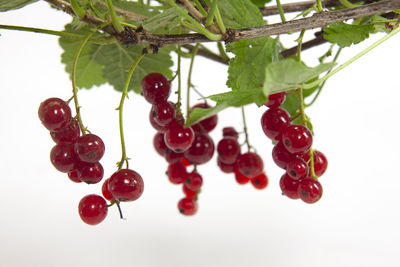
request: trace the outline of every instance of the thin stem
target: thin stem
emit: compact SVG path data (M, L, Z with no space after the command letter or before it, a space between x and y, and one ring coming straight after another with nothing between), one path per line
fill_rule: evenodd
M71 6L74 12L78 18L83 19L86 15L86 11L81 8L77 0L71 0L70 3L71 1Z
M187 97L186 95L187 100L186 101L187 117L189 116L190 108L190 90L192 86L191 79L192 72L194 63L194 59L200 45L199 43L197 44L196 44L191 54L191 59L190 63L188 76L187 83Z
M304 35L305 31L306 30L302 30L299 37L298 36L297 42L298 40L297 53L297 60L300 61L301 61L301 57L302 45Z
M314 164L313 154L314 150L312 149L310 149L309 153L310 161L310 165L311 177L315 179L317 179L318 178L316 174L315 175Z
M178 115L177 117L181 117L179 115L183 114L182 113L181 108L182 103L181 105L181 47L179 44L177 47L177 69L178 83L177 98L178 96L177 105L177 111Z
M228 61L229 61L229 58L221 42L218 42L217 45L218 49L220 53L221 58L223 58L223 60Z
M352 3L347 0L339 0L340 3L347 8L353 8L359 6L358 4L354 4Z
M121 33L124 29L122 25L120 24L120 20L116 13L116 12L112 3L112 0L106 0L106 1L110 16L111 16L112 23L114 27L117 32L117 33Z
M208 27L212 24L213 24L213 22L215 14L217 7L217 0L213 0L211 4L211 6L206 19L205 26Z
M124 22L120 22L121 25L131 28L135 30L137 29L137 26L133 25L129 23Z
M322 12L323 10L322 4L321 0L316 0L317 6L317 8L318 12Z
M119 112L119 123L120 137L122 153L121 160L118 164L118 169L121 169L125 161L126 165L127 169L128 167L128 159L126 155L126 150L124 137L123 122L123 107L125 99L126 98L127 98L130 81L135 69L143 57L145 53L141 53L136 59L133 63L128 73L127 79L126 79L123 91L121 96L120 103L117 109Z
M280 0L276 0L277 6L281 20L282 22L286 22L286 17L285 19L284 11L281 4Z
M117 205L120 216L120 219L124 219L120 205L120 202L118 201L117 200L116 205Z
M201 14L205 17L207 16L207 13L199 1L200 0L194 0L195 5Z
M223 34L227 33L226 32L226 28L223 22L222 17L218 8L217 6L215 15L216 23L217 25Z
M243 127L245 135L245 142L247 146L248 150L249 152L251 147L249 140L249 136L248 135L246 119L245 114L244 108L242 105L241 110L243 123Z
M98 17L103 19L105 18L104 14L103 14L96 8L95 3L92 2L95 0L89 0L89 5L91 10L93 11L94 15Z

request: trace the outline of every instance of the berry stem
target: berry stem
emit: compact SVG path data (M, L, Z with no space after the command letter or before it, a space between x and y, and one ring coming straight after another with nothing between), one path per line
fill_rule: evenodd
M248 135L246 119L245 114L244 108L242 105L241 109L243 124L243 128L245 135L245 142L247 146L248 150L249 152L251 147L249 140L249 135Z
M220 55L220 57L224 59L225 61L229 61L229 57L226 52L221 42L218 42L217 45Z
M212 24L213 24L215 14L217 7L217 1L219 0L212 0L211 6L206 19L205 26L208 27Z
M81 8L77 0L70 0L72 9L76 15L79 19L83 19L86 15L86 11Z
M116 13L116 12L112 3L112 0L106 0L107 5L112 22L113 25L115 29L118 33L121 33L124 29L120 22L120 20Z
M199 1L200 0L194 0L194 3L196 7L203 16L207 16L207 13Z
M191 54L191 59L190 63L188 76L187 83L187 98L186 102L187 116L188 118L190 111L190 90L192 85L191 81L191 77L194 63L194 59L200 45L199 43L197 44L196 44Z
M316 0L317 6L317 8L318 12L322 12L323 10L322 4L321 0Z
M311 177L315 179L317 179L318 178L316 174L315 173L314 166L313 153L313 149L310 149L309 153L310 161L310 167Z
M121 147L122 153L120 162L118 164L118 169L122 168L124 162L126 163L126 167L129 168L128 158L127 158L126 154L126 150L124 137L123 122L123 107L125 99L126 98L128 97L128 91L131 78L137 66L145 54L142 52L136 59L133 63L128 73L127 79L126 79L123 91L121 96L120 103L117 109L119 112L119 125L120 135Z
M217 6L215 15L216 23L218 27L224 35L226 32L226 28L223 22L222 17L218 8L218 6Z
M281 4L280 0L276 0L277 7L279 12L280 17L282 22L286 22L286 18L285 17L283 8Z
M181 105L181 45L178 45L177 48L177 71L178 81L177 98L177 117L180 117L181 113L182 115L181 107L182 103Z

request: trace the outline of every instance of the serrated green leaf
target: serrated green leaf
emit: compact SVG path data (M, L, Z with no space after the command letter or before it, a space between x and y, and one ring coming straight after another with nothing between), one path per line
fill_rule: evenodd
M96 60L100 55L100 51L105 47L91 43L87 43L83 49L80 56L78 60L76 71L76 84L78 88L86 88L88 89L94 86L99 86L107 81L103 78L103 65L99 64ZM71 74L74 60L78 49L82 42L82 39L75 39L62 37L58 39L60 45L64 51L61 56L61 60L65 65L66 72ZM79 30L75 30L71 24L67 24L64 31L74 33L78 33L86 35L90 33L90 27L87 26Z
M229 61L227 86L234 90L250 90L261 87L265 79L265 67L272 62L278 61L281 56L280 55L281 45L278 38L274 39L270 37L264 37L251 40L245 40L228 44L226 47L228 52L233 52L236 56Z
M181 19L176 9L174 8L170 8L157 15L151 17L143 21L142 25L144 29L152 33L163 34L174 34L178 33L180 24L181 24Z
M103 71L103 77L117 90L122 91L130 68L133 63L143 50L144 46L140 45L134 45L127 47L118 43L111 45L103 46L98 55L100 56L96 57L96 61L104 66ZM159 72L170 78L172 77L172 72L169 67L172 67L173 63L169 54L172 48L169 47L159 49L158 54L149 54L145 55L136 68L134 72L129 86L129 90L133 89L136 93L140 93L141 91L140 85L141 81L145 75L151 72Z
M27 5L35 2L39 0L12 0L14 1L6 0L0 0L0 12L8 11L9 10L18 9L23 7Z
M340 47L344 47L359 43L368 38L370 33L374 30L372 25L352 25L341 22L339 22L330 25L324 29L324 39L332 43L337 43Z
M272 63L268 65L267 64L264 84L263 91L266 96L273 93L291 90L302 87L310 80L331 69L337 63L324 63L317 66L313 68L307 66L302 62L297 61L293 58L289 58L284 60Z
M219 0L218 5L224 24L227 28L234 29L238 29L248 27L263 26L265 23L258 7L249 0Z
M272 1L270 0L251 0L253 3L254 4L258 7L264 7L266 3L268 3Z
M224 102L220 102L222 103L217 103L214 107L206 109L202 108L196 108L191 111L190 116L186 119L185 126L186 127L190 126L202 120L218 113L228 107L230 107Z

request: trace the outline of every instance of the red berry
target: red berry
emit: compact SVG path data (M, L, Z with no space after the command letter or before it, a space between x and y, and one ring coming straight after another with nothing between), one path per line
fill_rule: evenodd
M290 119L290 115L286 110L279 108L275 108L273 109L269 109L262 114L261 122L262 128L266 136L273 140L278 141L279 141L282 133L285 128L291 123Z
M75 144L75 151L79 158L81 160L85 162L92 163L98 162L101 159L104 154L105 148L104 144L101 138L96 135L92 134L88 134L81 136Z
M217 115L213 115L209 117L205 119L204 119L197 123L193 125L192 126L193 130L198 132L202 131L209 132L213 130L216 126L218 122L218 117ZM211 108L211 106L206 103L200 103L195 105L192 107L192 111L195 108L205 108L203 109Z
M282 133L282 142L287 150L291 153L306 153L311 148L313 139L311 131L306 127L302 125L296 125L298 124L294 125L291 125L285 128L283 132Z
M197 194L198 192L190 190L186 185L187 184L183 184L182 189L186 197L193 198L194 200L197 196Z
M172 150L168 148L167 149L165 157L166 161L170 164L177 163L177 162L181 162L183 158L184 153L177 153Z
M78 210L79 208L79 214L82 220L86 223L90 225L94 225L98 224L104 220L107 215L108 211L108 209L106 201L100 196L93 194L89 195L88 195L81 199L79 203Z
M184 182L188 175L186 168L179 160L178 162L171 164L168 167L167 173L169 181L174 184L181 184Z
M263 161L259 155L253 152L248 152L238 156L236 163L236 166L237 170L247 177L251 178L260 175L263 171L264 168Z
M160 156L165 157L167 153L168 148L165 143L164 140L164 134L159 132L154 136L153 141L153 145L155 149Z
M266 106L270 108L276 108L278 107L285 101L286 97L286 92L279 92L281 93L270 94L268 97L268 102L264 104Z
M219 157L217 157L217 163L221 171L223 171L225 173L231 173L235 171L235 163L229 164L227 164L221 161Z
M207 133L203 132L197 132L196 131L194 140L192 144L189 149L184 152L184 155L187 160L192 164L194 164L198 165L203 164L209 161L212 157L214 153L214 143L210 136Z
M225 137L218 142L217 149L218 155L221 161L227 164L233 164L236 160L238 156L240 153L240 146L238 142L232 137Z
M285 146L281 143L283 142L278 142L274 147L272 151L272 157L275 163L281 168L286 169L288 163L297 157L299 156L297 154L293 154L286 150Z
M280 181L280 187L282 191L282 194L292 199L296 199L300 198L298 190L299 186L299 180L295 180L285 173L281 178Z
M309 203L314 203L318 201L322 196L323 191L322 186L319 182L318 180L311 178L307 178L305 179L304 179L299 182L298 193L300 197L304 202Z
M158 104L152 106L151 113L154 119L154 120L158 125L165 126L172 121L175 117L175 106L170 102L165 101Z
M92 163L88 163L82 162L77 166L78 173L79 171L79 176L80 180L88 184L95 184L101 181L103 177L104 173L104 170L102 166L99 162Z
M154 129L158 131L159 132L165 133L166 130L168 125L163 126L158 124L154 119L153 113L151 108L149 115L149 119L150 123Z
M242 185L248 183L250 180L250 178L249 178L238 171L235 171L235 178L237 182L238 183Z
M202 176L198 173L194 171L187 175L187 177L184 181L185 185L191 190L196 192L199 191L202 185L203 181Z
M170 83L168 79L163 75L160 73L150 73L144 77L141 83L142 91L143 95L146 100L147 101L152 104L157 104L163 102L167 100L170 94Z
M186 151L192 144L194 140L195 136L194 132L191 127L185 128L179 123L175 121L174 121L169 124L164 136L164 140L167 147L173 150L178 153L180 153Z
M109 186L110 178L109 178L105 180L102 186L102 194L104 197L105 198L110 201L114 201L115 199L114 197L109 190Z
M70 124L67 125L67 126L56 131L51 131L50 134L54 142L59 143L75 143L78 139L80 135L80 129L77 121L75 120L71 120Z
M181 162L185 167L186 165L186 167L191 165L191 163L184 157L182 157Z
M65 143L62 143L55 145L52 149L50 153L50 159L53 165L58 171L66 173L73 170L77 161L77 156L75 153L73 144Z
M61 99L57 98L49 98L40 104L40 106L38 110L38 114L40 119L42 123L48 130L52 131L56 131L67 126L70 122L72 117L70 109L66 102Z
M317 150L313 150L313 157L314 171L317 177L318 177L322 176L325 172L328 166L328 162L326 156L321 152ZM307 163L308 161L308 165L311 169L310 160L309 162L310 158L309 153L305 153L307 154L304 154L303 158Z
M256 189L263 189L267 187L268 183L268 177L264 174L266 173L261 173L261 174L251 179L251 182Z
M187 197L185 197L178 202L178 209L181 214L186 215L194 215L197 211L198 207L196 202L193 198Z
M309 173L309 168L307 164L303 159L299 158L295 158L288 163L286 167L287 174L292 178L296 180L299 180L307 177Z
M142 194L144 189L144 185L142 177L136 172L132 170L128 169L120 169L111 176L110 179L108 188L109 190L116 200L121 201L133 201L138 199Z
M239 136L238 132L232 127L227 127L223 128L223 135L224 139L226 137L231 137L235 139L236 140L238 140Z
M79 171L75 169L73 170L72 170L68 172L68 176L70 180L76 183L80 183L82 182L79 178Z

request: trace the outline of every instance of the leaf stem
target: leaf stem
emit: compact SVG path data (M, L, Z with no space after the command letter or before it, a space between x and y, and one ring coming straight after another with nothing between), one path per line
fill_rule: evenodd
M137 66L140 62L144 55L143 51L135 60L129 70L128 74L123 90L120 101L120 103L117 109L119 112L119 127L120 135L121 147L122 153L120 162L118 164L118 169L122 168L124 161L126 164L127 169L129 166L128 159L126 155L126 150L124 137L123 122L123 109L125 98L127 98L128 94L129 85L130 85L131 78Z
M354 4L352 3L347 0L339 0L340 3L347 8L353 8L359 6L358 4Z
M248 135L246 119L245 115L244 106L242 106L241 109L243 123L243 127L245 135L245 142L247 146L248 151L250 151L251 146L249 140L249 135Z
M316 0L317 6L317 8L318 12L322 12L323 10L322 4L321 0Z
M211 6L206 19L205 26L208 27L212 24L213 24L215 14L217 7L217 0L212 0Z
M276 0L277 7L279 12L280 17L282 22L286 22L286 20L283 8L282 7L280 0Z
M302 46L303 39L305 32L305 30L302 30L300 34L300 35L297 40L298 44L297 49L297 59L300 63L301 60L301 56Z
M189 117L190 109L190 90L192 86L191 79L192 72L194 63L194 59L200 45L199 43L197 44L196 44L191 54L191 59L190 63L188 76L187 83L187 94L186 99L187 97L186 103L186 107L187 111L186 112L187 116L185 117Z
M72 9L77 17L80 19L83 19L86 15L86 11L81 8L77 0L70 0Z
M200 0L194 0L194 3L197 8L202 15L206 17L207 15L207 13L199 1Z
M112 23L114 27L117 32L117 33L121 33L124 29L120 22L120 20L116 13L116 12L112 3L112 0L106 0L106 1L110 16L111 16Z
M181 45L178 45L177 48L177 73L178 79L177 100L177 117L179 118L181 114L182 116L181 103Z
M218 6L217 6L215 14L216 23L218 27L224 35L226 32L226 28L223 22L222 17L219 10Z
M229 57L226 52L221 42L218 42L217 45L221 58L222 58L224 59L222 60L229 61Z

